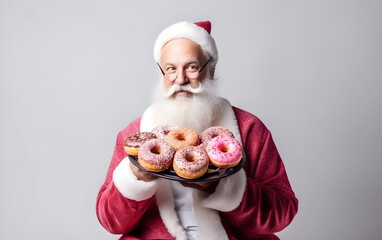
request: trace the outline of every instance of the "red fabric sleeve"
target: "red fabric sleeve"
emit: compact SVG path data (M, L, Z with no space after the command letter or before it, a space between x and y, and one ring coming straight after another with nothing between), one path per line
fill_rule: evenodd
M247 159L244 167L247 177L247 184L243 199L238 208L230 212L220 214L222 219L223 224L228 231L232 231L231 236L241 236L237 239L252 239L256 236L271 234L282 230L291 222L297 212L298 206L298 202L288 180L284 165L280 157L270 132L258 118L251 114L239 109L234 108L237 118Z
M138 202L134 200L128 199L123 196L114 185L112 178L114 170L118 165L127 155L124 150L124 140L127 136L140 131L139 130L140 117L138 118L121 131L118 135L114 152L106 177L104 184L100 188L97 198L96 207L96 213L100 223L109 232L116 234L124 234L132 231L136 226L149 205L150 203L150 199Z

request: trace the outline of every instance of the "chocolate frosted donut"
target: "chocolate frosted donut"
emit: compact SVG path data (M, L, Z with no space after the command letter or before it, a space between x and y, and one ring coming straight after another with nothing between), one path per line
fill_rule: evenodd
M149 140L157 137L156 135L150 132L139 132L134 134L127 136L124 143L125 152L126 151L129 155L137 157L138 155L138 151L141 145L145 142Z
M173 168L177 175L184 178L189 179L193 179L198 178L202 176L207 172L208 168L209 161L208 156L204 149L199 146L190 146L183 148L176 152L174 158L173 164Z

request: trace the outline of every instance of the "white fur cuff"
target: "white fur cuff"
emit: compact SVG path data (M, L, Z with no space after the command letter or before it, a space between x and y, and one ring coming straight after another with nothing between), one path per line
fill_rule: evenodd
M142 181L137 179L137 178L133 173L130 167L130 160L126 156L115 169L113 173L113 181L115 185L121 194L125 197L133 200L140 201L147 199L154 195L158 187L159 179L154 180L149 182Z
M202 206L224 212L228 212L233 210L238 207L241 202L242 201L246 186L246 177L245 173L243 169L233 175L228 177L221 180L217 187L215 192L202 200L201 202Z

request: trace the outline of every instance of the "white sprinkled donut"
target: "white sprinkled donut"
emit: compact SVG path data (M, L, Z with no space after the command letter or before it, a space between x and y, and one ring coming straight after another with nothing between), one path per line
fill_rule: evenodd
M174 158L173 164L173 168L177 175L183 178L190 179L194 179L198 178L202 176L207 172L208 168L209 161L208 156L204 149L198 146L190 146L183 148L176 152Z
M173 148L167 143L162 139L153 139L146 142L139 148L138 155L138 161L140 165L144 168L149 171L155 172L159 172L164 171L172 166L172 163L175 152Z
M208 142L212 139L220 135L223 135L234 138L234 136L232 132L228 129L223 127L217 126L213 126L215 127L206 128L208 129L204 130L200 136L201 142L203 146L203 147L207 147Z
M177 126L164 125L160 125L156 127L151 131L151 132L155 134L158 138L165 138L171 130L178 128Z

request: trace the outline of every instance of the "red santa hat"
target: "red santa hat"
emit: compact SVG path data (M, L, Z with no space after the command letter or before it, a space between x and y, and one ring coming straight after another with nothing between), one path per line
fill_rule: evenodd
M208 59L212 58L211 63L213 66L216 65L218 58L218 53L215 42L213 38L210 34L211 30L211 22L207 21L197 22L193 23L187 22L179 22L169 26L160 33L157 38L154 45L154 58L156 62L160 62L160 59L163 46L168 42L173 39L180 38L185 38L191 40L196 43L200 45L203 51L204 56Z

